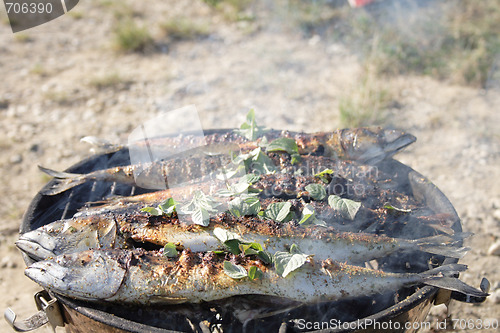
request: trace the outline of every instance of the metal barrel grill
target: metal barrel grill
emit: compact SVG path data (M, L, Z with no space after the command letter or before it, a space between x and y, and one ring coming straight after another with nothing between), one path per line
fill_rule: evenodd
M131 306L75 300L53 293L44 291L34 296L40 311L32 318L17 321L14 312L6 313L6 318L16 330L31 330L49 321L53 326L64 326L67 332L267 332L417 332L419 323L424 321L433 303L447 303L451 298L476 304L485 300L470 298L456 292L440 291L437 287L423 286L391 291L385 294L340 301L302 306L281 313L279 305L273 305L272 300L262 299L253 295L235 297L221 301L198 304L185 304L173 306ZM95 202L111 195L127 196L148 192L143 189L122 184L89 182L54 196L48 196L38 193L34 198L24 216L20 230L22 234L59 219L69 218L89 202ZM457 232L462 232L460 220L453 206L441 191L423 176L409 167L393 159L388 159L376 165L379 169L391 175L401 190L412 195L427 206L434 214L447 214L450 228ZM130 163L128 150L124 148L116 152L92 156L69 168L66 172L77 173L87 173L91 171ZM405 263L411 262L415 270L431 260L437 265L458 262L454 259L432 256L417 259L398 255L395 259L388 259L382 264L388 266L401 266L394 269L403 271ZM267 317L248 319L243 324L236 314L251 313L252 307L264 307L269 308ZM24 261L28 266L34 260L23 253ZM211 130L204 133L226 132L228 130ZM319 328L306 322L323 324ZM46 189L53 185L54 179L45 186ZM379 325L368 325L375 322Z

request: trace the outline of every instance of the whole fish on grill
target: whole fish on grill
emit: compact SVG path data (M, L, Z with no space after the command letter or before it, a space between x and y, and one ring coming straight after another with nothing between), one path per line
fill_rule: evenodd
M173 179L178 182L195 180L207 176L229 164L231 160L231 152L242 150L244 152L258 148L262 140L242 142L234 140L238 143L230 142L222 143L217 140L206 140L216 143L199 147L186 152L181 152L173 156L169 156L167 160L158 161L94 171L83 175L60 172L41 167L42 171L59 180L53 187L44 191L45 195L54 195L91 180L119 182L127 184L136 185L137 177L141 177L141 186L147 188L160 188L168 183L168 178ZM360 128L356 129L347 129L309 134L272 131L265 137L274 138L286 137L295 140L299 154L304 155L316 155L330 158L352 160L362 163L374 164L391 157L402 149L415 141L415 136L394 130ZM193 160L192 155L200 153L210 155Z
M232 143L237 144L244 150L254 149L260 145L264 137L269 141L282 137L293 138L296 142L301 155L310 154L357 160L361 162L374 164L383 159L390 157L416 140L413 135L397 130L391 130L377 127L375 128L364 128L340 129L329 132L306 133L272 130L266 131L264 135L252 141L240 135L235 131L208 134L203 136L199 135L180 134L175 136L158 137L132 143L133 147L145 149L149 146L153 146L164 154L168 155L178 152L180 147L191 147L207 145L217 145L223 143ZM117 151L128 147L124 145L113 144L94 137L87 137L82 140L108 152Z
M150 216L146 213L132 215L124 214L101 214L57 221L21 235L16 244L22 251L37 259L44 259L61 254L78 252L83 250L129 246L127 240L164 246L169 243L198 252L219 250L223 248L220 238L215 234L217 229L237 236L235 238L247 243L256 242L262 245L270 252L283 251L289 246L294 243L303 249L315 255L319 260L329 258L340 261L346 261L352 264L359 264L373 259L382 258L400 251L421 251L456 258L462 257L468 249L455 245L467 235L465 234L432 236L414 240L401 239L364 233L338 232L335 228L318 226L305 227L298 225L296 221L282 223L256 216L236 217L228 213L221 213L212 217L208 226L182 224L176 216Z
M258 267L262 273L261 279L250 280L247 276L236 280L226 274L224 268L225 259L212 253L195 253L185 251L177 258L168 258L159 253L140 250L91 250L72 254L62 255L48 260L34 263L26 269L25 274L30 278L47 289L72 298L141 304L162 303L171 304L189 302L194 303L217 300L239 295L256 294L283 298L302 303L313 303L345 299L397 290L403 287L422 283L458 291L474 296L483 297L487 294L465 284L456 278L450 276L466 269L465 265L454 264L442 266L422 273L388 273L340 263L329 259L323 260L310 259L306 263L283 278L272 266L247 258L228 258L247 272L254 266Z

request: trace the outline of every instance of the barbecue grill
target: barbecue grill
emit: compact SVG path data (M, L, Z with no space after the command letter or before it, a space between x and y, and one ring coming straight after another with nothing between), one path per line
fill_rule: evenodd
M405 288L380 295L292 308L284 312L271 300L248 295L210 303L138 307L76 300L45 291L35 297L41 311L30 321L15 321L14 312L7 312L6 317L16 329L33 329L49 320L52 325L64 325L67 332L271 332L383 332L417 332L419 323L424 321L433 303L447 303L451 298L472 303L482 302L485 298L471 298L455 292L440 291L437 287L426 286ZM22 234L59 219L69 218L89 202L95 202L111 195L127 196L148 192L143 189L122 184L89 182L54 196L47 196L39 192L32 201L24 217L20 230ZM447 227L458 233L463 230L455 209L439 189L423 176L409 167L393 159L387 159L376 166L390 175L401 191L408 193L424 203L434 214L446 214ZM124 148L116 152L96 155L82 161L66 170L73 173L87 173L91 171L130 163L128 150ZM458 261L454 259L427 254L423 258L415 259L399 255L383 260L380 264L401 271L423 271L422 266L432 262L437 266ZM254 307L266 308L267 315L263 317L256 316L252 319ZM32 264L34 260L23 253L26 264ZM306 322L323 324L319 330L313 325L305 325ZM211 130L204 133L224 132L228 130ZM50 188L54 183L53 179L45 188ZM411 270L404 265L411 261ZM242 322L241 316L246 316L247 320ZM376 322L379 326L367 325Z

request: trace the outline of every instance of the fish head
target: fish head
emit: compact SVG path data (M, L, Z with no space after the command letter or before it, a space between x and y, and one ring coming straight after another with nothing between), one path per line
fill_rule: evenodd
M72 253L79 252L91 249L106 248L112 248L116 239L116 222L104 219L97 220L98 216L86 219L64 220L57 221L21 235L16 243L16 246L31 257L37 260L44 260L65 253Z
M111 251L99 251L89 250L82 252L58 256L48 260L37 262L29 266L25 271L25 275L42 286L55 292L77 298L92 300L109 298L116 294L121 286L127 272L127 262L126 258L120 258Z

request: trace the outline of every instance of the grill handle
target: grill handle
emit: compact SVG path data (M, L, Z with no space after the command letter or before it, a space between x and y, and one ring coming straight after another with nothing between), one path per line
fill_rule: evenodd
M21 320L16 320L17 316L13 310L9 308L6 309L4 313L4 318L16 332L28 332L39 328L49 322L55 332L56 326L64 326L64 322L57 299L51 297L47 291L39 291L34 296L36 305L39 311L27 319Z

